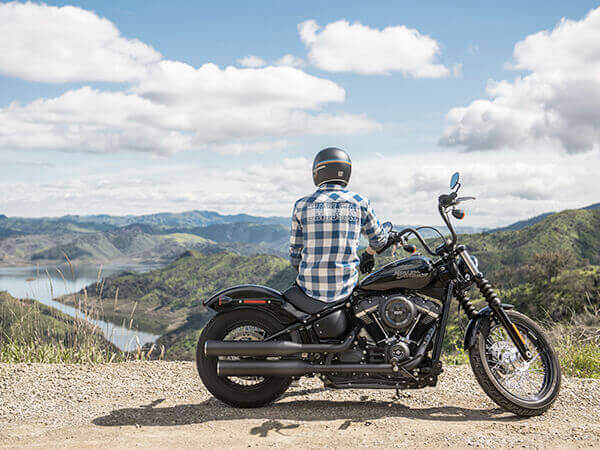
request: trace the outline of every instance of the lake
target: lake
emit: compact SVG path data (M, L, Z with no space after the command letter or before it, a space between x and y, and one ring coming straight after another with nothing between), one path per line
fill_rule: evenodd
M5 291L17 298L28 298L37 300L42 303L53 307L73 317L83 317L89 322L99 327L106 338L121 350L128 351L135 350L138 345L154 342L161 336L127 328L107 321L88 319L80 310L53 300L63 295L77 292L86 286L95 282L100 278L105 278L111 275L127 271L142 273L161 267L153 264L108 264L103 266L88 264L74 264L72 273L70 266L66 265L46 265L23 267L0 267L0 291Z

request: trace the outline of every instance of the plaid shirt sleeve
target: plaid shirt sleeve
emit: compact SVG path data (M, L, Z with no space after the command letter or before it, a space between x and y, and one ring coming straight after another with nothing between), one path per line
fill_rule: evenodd
M365 199L364 205L361 209L363 214L362 221L362 231L368 239L370 247L377 251L384 247L388 240L388 234L380 223L371 205L369 200Z
M301 261L301 254L303 247L303 236L301 223L298 217L296 205L295 204L292 216L291 224L290 247L290 261L293 267L298 268Z

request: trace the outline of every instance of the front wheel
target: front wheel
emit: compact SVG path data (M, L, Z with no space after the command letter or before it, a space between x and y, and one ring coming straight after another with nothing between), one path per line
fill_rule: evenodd
M212 318L203 330L198 341L196 356L197 369L202 380L207 389L217 398L230 405L243 408L264 406L274 401L286 391L291 382L291 378L287 377L219 377L216 371L217 359L238 359L234 357L209 357L204 355L204 343L208 340L228 340L261 341L284 328L272 316L265 312L252 309L241 309L225 313L221 313Z
M475 342L469 350L471 367L478 382L487 395L501 407L520 416L533 416L542 414L551 406L559 393L561 381L560 367L557 356L545 332L533 321L524 315L514 311L507 311L510 320L514 323L533 355L531 361L525 361L503 327L491 317L484 319L477 333Z

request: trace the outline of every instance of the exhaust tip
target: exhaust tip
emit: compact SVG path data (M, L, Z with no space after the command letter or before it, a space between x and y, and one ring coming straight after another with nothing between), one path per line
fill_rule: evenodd
M204 356L208 356L207 349L207 342L206 340L203 346L203 352Z
M220 361L217 361L216 368L216 372L217 376L221 376L220 365Z

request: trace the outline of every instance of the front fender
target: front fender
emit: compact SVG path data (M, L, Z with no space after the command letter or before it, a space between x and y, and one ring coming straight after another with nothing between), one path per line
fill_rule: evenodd
M238 285L219 291L203 302L204 306L217 312L220 312L243 308L253 308L266 310L272 313L283 323L290 323L305 318L306 314L296 308L285 300L281 292L271 288L263 286L246 284L247 285Z
M492 311L490 307L488 305L476 313L478 314L468 323L465 334L463 345L465 350L468 350L471 346L475 344L476 335L481 325L482 319L489 318ZM509 310L514 308L514 306L510 304L502 304L502 309Z

